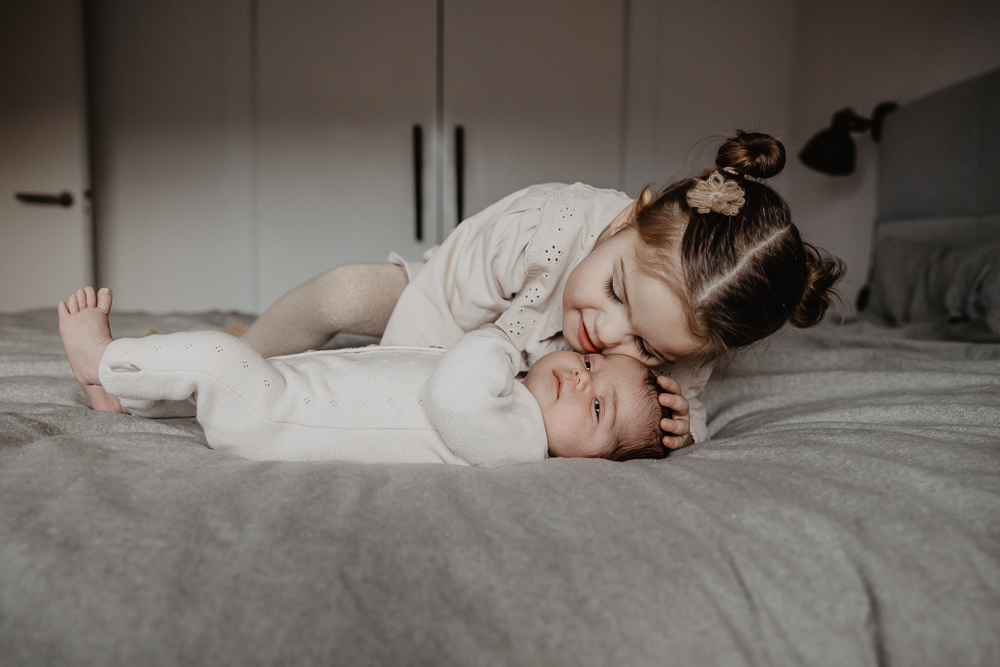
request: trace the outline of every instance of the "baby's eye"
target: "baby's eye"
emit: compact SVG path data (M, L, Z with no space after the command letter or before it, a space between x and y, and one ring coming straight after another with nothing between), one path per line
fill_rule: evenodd
M601 408L599 400L595 399L594 402L594 409L596 414L599 420L600 416Z
M644 342L641 338L636 338L636 343L638 350L640 354L644 359L649 359L654 357L648 350Z
M589 372L592 370L591 367L591 363L589 359L585 357L584 360L584 364L587 371Z

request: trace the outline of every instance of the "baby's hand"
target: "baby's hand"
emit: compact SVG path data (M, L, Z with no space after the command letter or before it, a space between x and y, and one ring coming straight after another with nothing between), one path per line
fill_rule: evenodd
M669 449L678 449L693 443L693 438L690 432L690 414L689 403L681 394L681 387L675 380L667 376L659 376L658 381L662 389L666 392L659 395L659 404L668 408L673 412L672 419L661 419L660 424L661 429L668 434L663 436L663 445Z
M507 339L511 340L509 334L503 329L499 326L494 323L487 323L480 326L478 330L491 329L495 329L502 332Z

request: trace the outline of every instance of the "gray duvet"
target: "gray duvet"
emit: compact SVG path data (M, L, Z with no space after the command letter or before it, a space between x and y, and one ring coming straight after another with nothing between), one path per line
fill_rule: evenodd
M0 316L0 665L1000 665L1000 345L921 341L864 322L786 334L761 351L748 355L705 391L713 440L652 463L560 460L488 471L441 465L366 466L346 463L266 463L242 461L208 449L194 419L153 421L91 411L61 352L54 311ZM226 326L246 318L217 313L186 316L115 315L115 336Z

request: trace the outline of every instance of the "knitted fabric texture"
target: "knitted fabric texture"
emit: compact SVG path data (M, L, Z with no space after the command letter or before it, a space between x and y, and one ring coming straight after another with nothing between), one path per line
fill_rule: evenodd
M138 416L161 416L161 402L196 400L197 415L211 447L244 458L263 460L342 460L362 462L445 463L486 467L541 460L548 456L544 428L538 403L516 378L521 354L500 331L471 333L450 351L399 347L377 347L315 352L263 360L245 341L220 332L195 332L113 341L102 358L99 373L104 388Z

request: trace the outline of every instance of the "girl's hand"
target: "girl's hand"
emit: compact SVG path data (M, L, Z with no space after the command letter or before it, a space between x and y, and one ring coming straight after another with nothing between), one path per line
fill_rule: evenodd
M666 433L662 440L665 447L669 449L678 449L693 443L693 438L690 432L690 410L688 401L681 394L681 387L675 380L667 376L658 376L658 382L661 388L666 392L659 395L659 403L673 412L672 419L661 419L660 424L661 429Z

